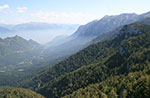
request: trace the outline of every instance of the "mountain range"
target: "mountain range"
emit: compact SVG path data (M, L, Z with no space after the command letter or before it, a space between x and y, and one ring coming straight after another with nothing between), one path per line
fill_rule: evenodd
M0 24L0 31L1 37L5 38L8 37L12 37L16 35L18 35L27 39L32 39L40 43L44 44L50 41L57 36L67 36L71 34L77 29L79 25L77 24L53 24L38 22L29 22L31 23L15 24Z
M43 95L47 98L58 98L62 97L71 98L75 98L100 97L105 96L109 97L114 96L118 97L125 96L131 96L135 97L140 96L148 97L150 95L142 95L149 91L149 88L143 91L142 92L142 88L137 88L133 89L140 81L142 79L148 83L149 79L148 80L149 73L147 73L149 70L149 58L150 60L149 54L150 42L149 38L150 34L150 25L133 23L134 24L124 25L115 38L105 40L89 46L88 47L56 64L48 69L42 72L24 84L23 87L31 89ZM145 76L138 77L139 75L145 73ZM119 94L126 91L126 95ZM148 86L148 84L143 84L143 86ZM122 79L128 79L123 81ZM132 83L134 80L136 83ZM92 87L92 92L90 88L90 87ZM121 79L117 81L116 79ZM130 78L132 81L130 83ZM129 89L132 88L132 90Z
M134 13L128 14L123 14L112 16L106 16L99 20L95 20L79 27L76 32L69 36L61 36L50 42L45 46L42 45L31 39L27 40L17 35L13 37L1 38L0 41L0 77L3 77L0 81L0 86L9 86L20 87L32 90L42 95L34 94L33 96L43 96L47 98L132 98L148 98L150 89L149 87L150 83L150 41L150 12L139 15ZM22 92L26 92L25 97L33 92L15 88L9 88L13 91L12 95L16 96L17 92L21 92L18 96L22 96ZM0 88L0 94L2 89L3 96L8 95L4 88Z
M76 32L62 40L60 39L57 41L57 39L54 39L56 40L52 42L56 42L58 43L50 43L45 51L45 53L51 54L52 55L54 54L58 56L68 56L72 54L77 52L77 51L81 50L91 44L101 40L115 36L118 28L119 31L122 27L124 25L139 21L140 21L146 18L150 17L150 12L148 12L140 15L138 15L134 13L129 14L127 13L122 14L113 16L109 16L107 15L103 17L103 18L99 20L95 20L79 27ZM112 31L116 33L109 33L107 32L112 32Z

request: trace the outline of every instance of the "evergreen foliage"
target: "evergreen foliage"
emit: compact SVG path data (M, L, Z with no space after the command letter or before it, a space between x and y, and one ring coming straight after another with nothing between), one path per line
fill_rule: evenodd
M150 58L150 26L142 24L129 24L131 25L126 25L121 29L119 34L115 38L99 42L90 46L62 61L40 74L33 78L22 86L28 88L35 90L43 95L48 98L58 98L62 97L73 98L95 98L99 97L106 98L117 98L121 96L121 98L129 97L133 96L134 97L142 97L140 96L148 97L149 87L149 82Z

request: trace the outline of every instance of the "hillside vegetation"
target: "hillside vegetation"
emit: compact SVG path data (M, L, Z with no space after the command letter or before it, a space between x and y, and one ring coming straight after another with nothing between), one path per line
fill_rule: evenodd
M29 81L24 83L23 87L29 88L35 90L43 95L48 98L59 98L65 96L69 98L75 98L73 97L80 98L84 97L87 98L102 96L110 97L109 93L116 94L114 98L121 96L120 93L122 89L129 93L125 95L134 97L142 95L142 91L145 97L147 97L146 92L148 92L149 88L144 91L141 90L141 94L138 93L143 86L136 85L140 83L141 80L148 81L146 77L149 77L150 57L150 26L142 24L129 24L131 25L126 25L119 31L120 33L115 38L107 40L91 45L79 52L60 62L55 65L47 70L36 76ZM127 90L130 85L132 91ZM137 75L144 74L140 77ZM150 84L145 84L146 87ZM137 91L135 92L132 90L134 89ZM130 78L132 74L133 78ZM135 87L140 87L138 88L133 88ZM137 84L133 82L137 82ZM150 82L145 82L148 83Z
M0 90L0 98L45 98L39 94L36 93L30 90L25 89L21 88L15 88L5 87L1 87Z

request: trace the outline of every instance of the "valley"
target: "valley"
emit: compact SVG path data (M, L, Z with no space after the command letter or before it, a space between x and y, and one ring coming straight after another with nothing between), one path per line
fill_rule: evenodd
M83 25L75 24L76 22L64 24L60 23L36 22L28 22L16 24L7 24L1 23L0 26L0 98L149 98L150 84L150 12L140 14L132 13L124 13L117 15L106 15L100 19L89 22ZM67 14L63 13L56 15L56 13L49 13L43 14L46 16L41 16L42 11L40 14L36 14L39 18L48 19L45 17L56 17L52 20L54 20L61 17L58 15L63 15L63 17L67 17L68 20L74 16L73 12L70 17ZM19 12L23 12L23 10L27 10L29 8L19 9ZM5 5L4 8L10 8ZM0 6L0 14L2 8ZM77 16L81 14L78 12ZM76 21L81 18L80 16Z

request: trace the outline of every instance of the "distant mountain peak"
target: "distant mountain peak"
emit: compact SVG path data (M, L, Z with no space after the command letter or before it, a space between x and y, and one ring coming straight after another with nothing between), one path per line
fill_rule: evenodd
M20 36L16 35L15 34L14 38L20 38Z
M94 21L90 22L87 24L79 27L78 30L78 31L74 32L76 33L72 35L75 35L82 37L95 36L97 36L104 33L109 32L120 26L135 22L136 20L137 22L138 16L136 13L122 13L124 14L116 15L106 15L102 18L99 20Z
M115 15L106 15L101 19L105 18L106 19L112 17L113 17L126 16L137 16L137 14L135 13L121 13L123 14Z
M121 13L123 14L119 14L122 15L138 15L135 13Z
M106 18L110 16L108 15L103 16Z
M25 41L27 40L23 38L17 35L13 37L8 37L3 39L6 41L10 41L14 40L19 41Z
M15 35L15 36L11 38L18 40L22 39L25 40L24 38L17 35Z

